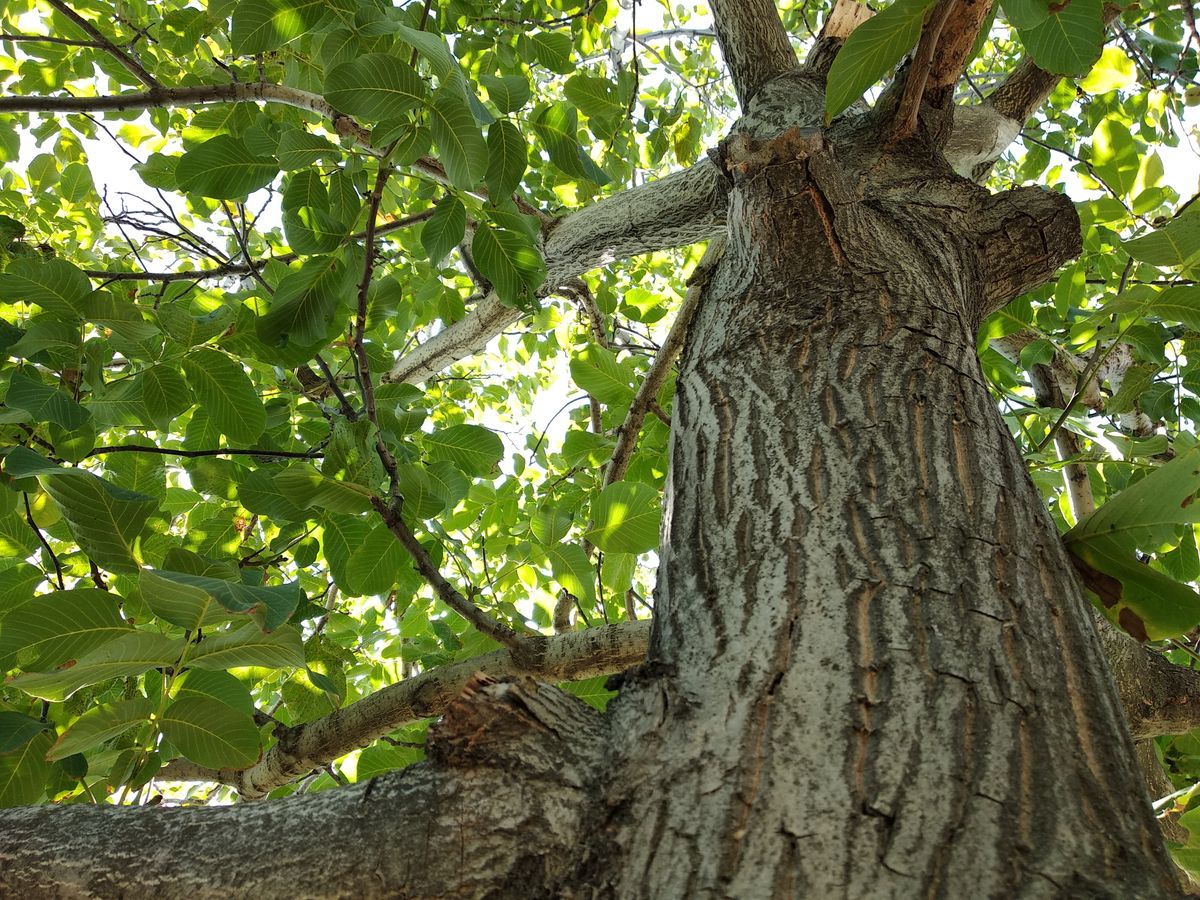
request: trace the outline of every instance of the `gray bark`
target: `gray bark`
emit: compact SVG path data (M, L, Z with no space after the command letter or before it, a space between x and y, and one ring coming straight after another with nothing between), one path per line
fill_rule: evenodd
M609 797L611 846L602 852L627 859L611 878L620 897L1165 897L1177 891L1133 758L1133 749L1100 645L1056 532L990 397L974 353L976 325L997 299L983 275L1026 281L1031 275L1020 255L1004 263L987 245L997 206L1025 207L1044 227L1043 278L1079 247L1041 200L1019 191L994 199L940 165L926 147L888 157L864 132L865 121L828 130L804 161L782 140L745 143L726 163L734 177L726 255L695 317L677 385L670 486L649 661L612 710L619 773Z
M204 900L233 897L296 898L446 897L547 898L569 873L600 765L604 726L597 713L557 689L533 684L497 684L484 677L473 682L429 739L431 761L346 788L264 804L199 808L82 806L5 809L0 834L0 897L33 900L94 897Z

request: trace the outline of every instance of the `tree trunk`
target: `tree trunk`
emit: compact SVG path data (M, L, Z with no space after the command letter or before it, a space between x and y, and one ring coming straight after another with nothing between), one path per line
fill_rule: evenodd
M673 416L672 466L650 659L612 708L619 761L610 802L611 848L627 860L611 877L621 898L1164 897L1176 890L1133 758L1133 749L1088 612L1054 527L992 400L976 359L976 326L996 300L984 279L1023 278L1024 257L997 252L1030 197L994 198L952 174L927 143L889 149L860 124L818 135L794 129L771 141L729 140L724 164L733 177L728 246L693 322L679 377ZM1041 230L1060 236L1071 205L1061 198ZM1078 248L1077 222L1070 242L1049 252L1072 255Z

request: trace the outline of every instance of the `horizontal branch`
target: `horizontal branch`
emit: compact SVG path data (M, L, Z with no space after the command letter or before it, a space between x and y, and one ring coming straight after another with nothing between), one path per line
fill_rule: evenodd
M606 198L567 215L549 226L544 252L548 273L543 294L550 294L561 285L598 266L651 252L689 245L710 238L724 223L726 190L715 165L706 158L690 168ZM383 380L390 382L421 382L462 358L481 352L492 339L523 316L520 311L503 304L493 292L477 304L471 313L401 358Z
M110 897L157 900L234 897L496 897L496 885L509 887L504 896L560 896L554 886L570 877L590 836L584 829L600 804L598 780L604 772L605 732L602 716L578 699L555 688L530 682L498 683L486 678L472 681L428 739L429 761L339 789L294 796L273 803L180 807L165 803L149 808L84 803L0 809L0 896L13 898Z
M309 724L277 732L278 741L251 769L214 771L176 760L161 773L160 778L219 782L236 788L244 799L258 799L273 790L370 743L401 726L423 718L440 715L477 672L496 677L528 674L552 682L572 681L616 673L640 662L646 654L650 629L649 621L632 621L544 638L541 656L532 664L519 662L508 649L500 649L488 654L437 668L385 688Z
M85 458L121 452L132 452L194 458L225 456L252 456L299 459L323 458L324 454L321 450L298 451L288 451L268 449L253 449L221 448L194 450L174 448L165 448L152 445L136 445L128 444L97 447L85 455Z

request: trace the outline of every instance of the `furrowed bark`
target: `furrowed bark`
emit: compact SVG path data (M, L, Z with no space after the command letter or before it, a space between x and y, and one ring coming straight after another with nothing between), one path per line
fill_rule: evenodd
M799 63L780 18L775 0L713 0L712 9L715 28L723 56L729 70L740 105L744 109L762 86L779 75L798 67Z
M984 277L997 266L976 244L971 224L994 209L990 195L941 169L929 153L888 154L852 120L830 129L808 158L733 171L728 246L696 314L678 380L654 632L647 664L610 708L618 755L600 857L621 851L627 863L609 876L618 897L791 896L866 898L937 896L1160 898L1179 893L1133 760L1133 747L1089 613L1056 531L993 404L975 354L975 329L988 304ZM1043 279L1079 245L1075 242L1041 258ZM1038 201L1017 191L1007 199L1038 219Z
M550 228L544 250L548 273L544 294L594 268L646 253L689 245L712 236L724 212L724 186L713 163L707 158L690 168L604 199L562 218ZM503 304L493 292L480 302L471 313L402 357L383 380L391 382L422 382L459 359L481 352L492 338L522 317L522 312Z
M182 761L168 765L159 778L167 780L219 782L235 788L243 799L254 800L380 738L404 724L442 714L476 673L498 678L528 674L550 682L573 681L617 673L644 659L651 625L648 621L634 621L547 637L539 665L522 665L505 648L459 663L442 666L387 687L315 721L276 733L277 742L256 765L244 770L213 770Z
M554 896L551 886L563 879L585 834L580 827L591 805L605 740L600 716L568 693L529 682L502 684L484 678L473 681L429 738L429 762L345 788L265 804L198 808L92 806L34 807L0 810L0 896L37 900L66 897L137 898L319 897L324 898ZM470 839L487 833L486 842Z

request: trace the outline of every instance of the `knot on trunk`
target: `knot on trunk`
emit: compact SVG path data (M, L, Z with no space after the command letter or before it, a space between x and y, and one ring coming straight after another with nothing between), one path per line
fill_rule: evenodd
M461 767L483 766L532 770L580 784L595 770L605 744L603 719L598 712L569 693L525 676L503 681L478 671L468 682L460 695L449 705L441 721L428 730L427 753L430 759L440 764Z

